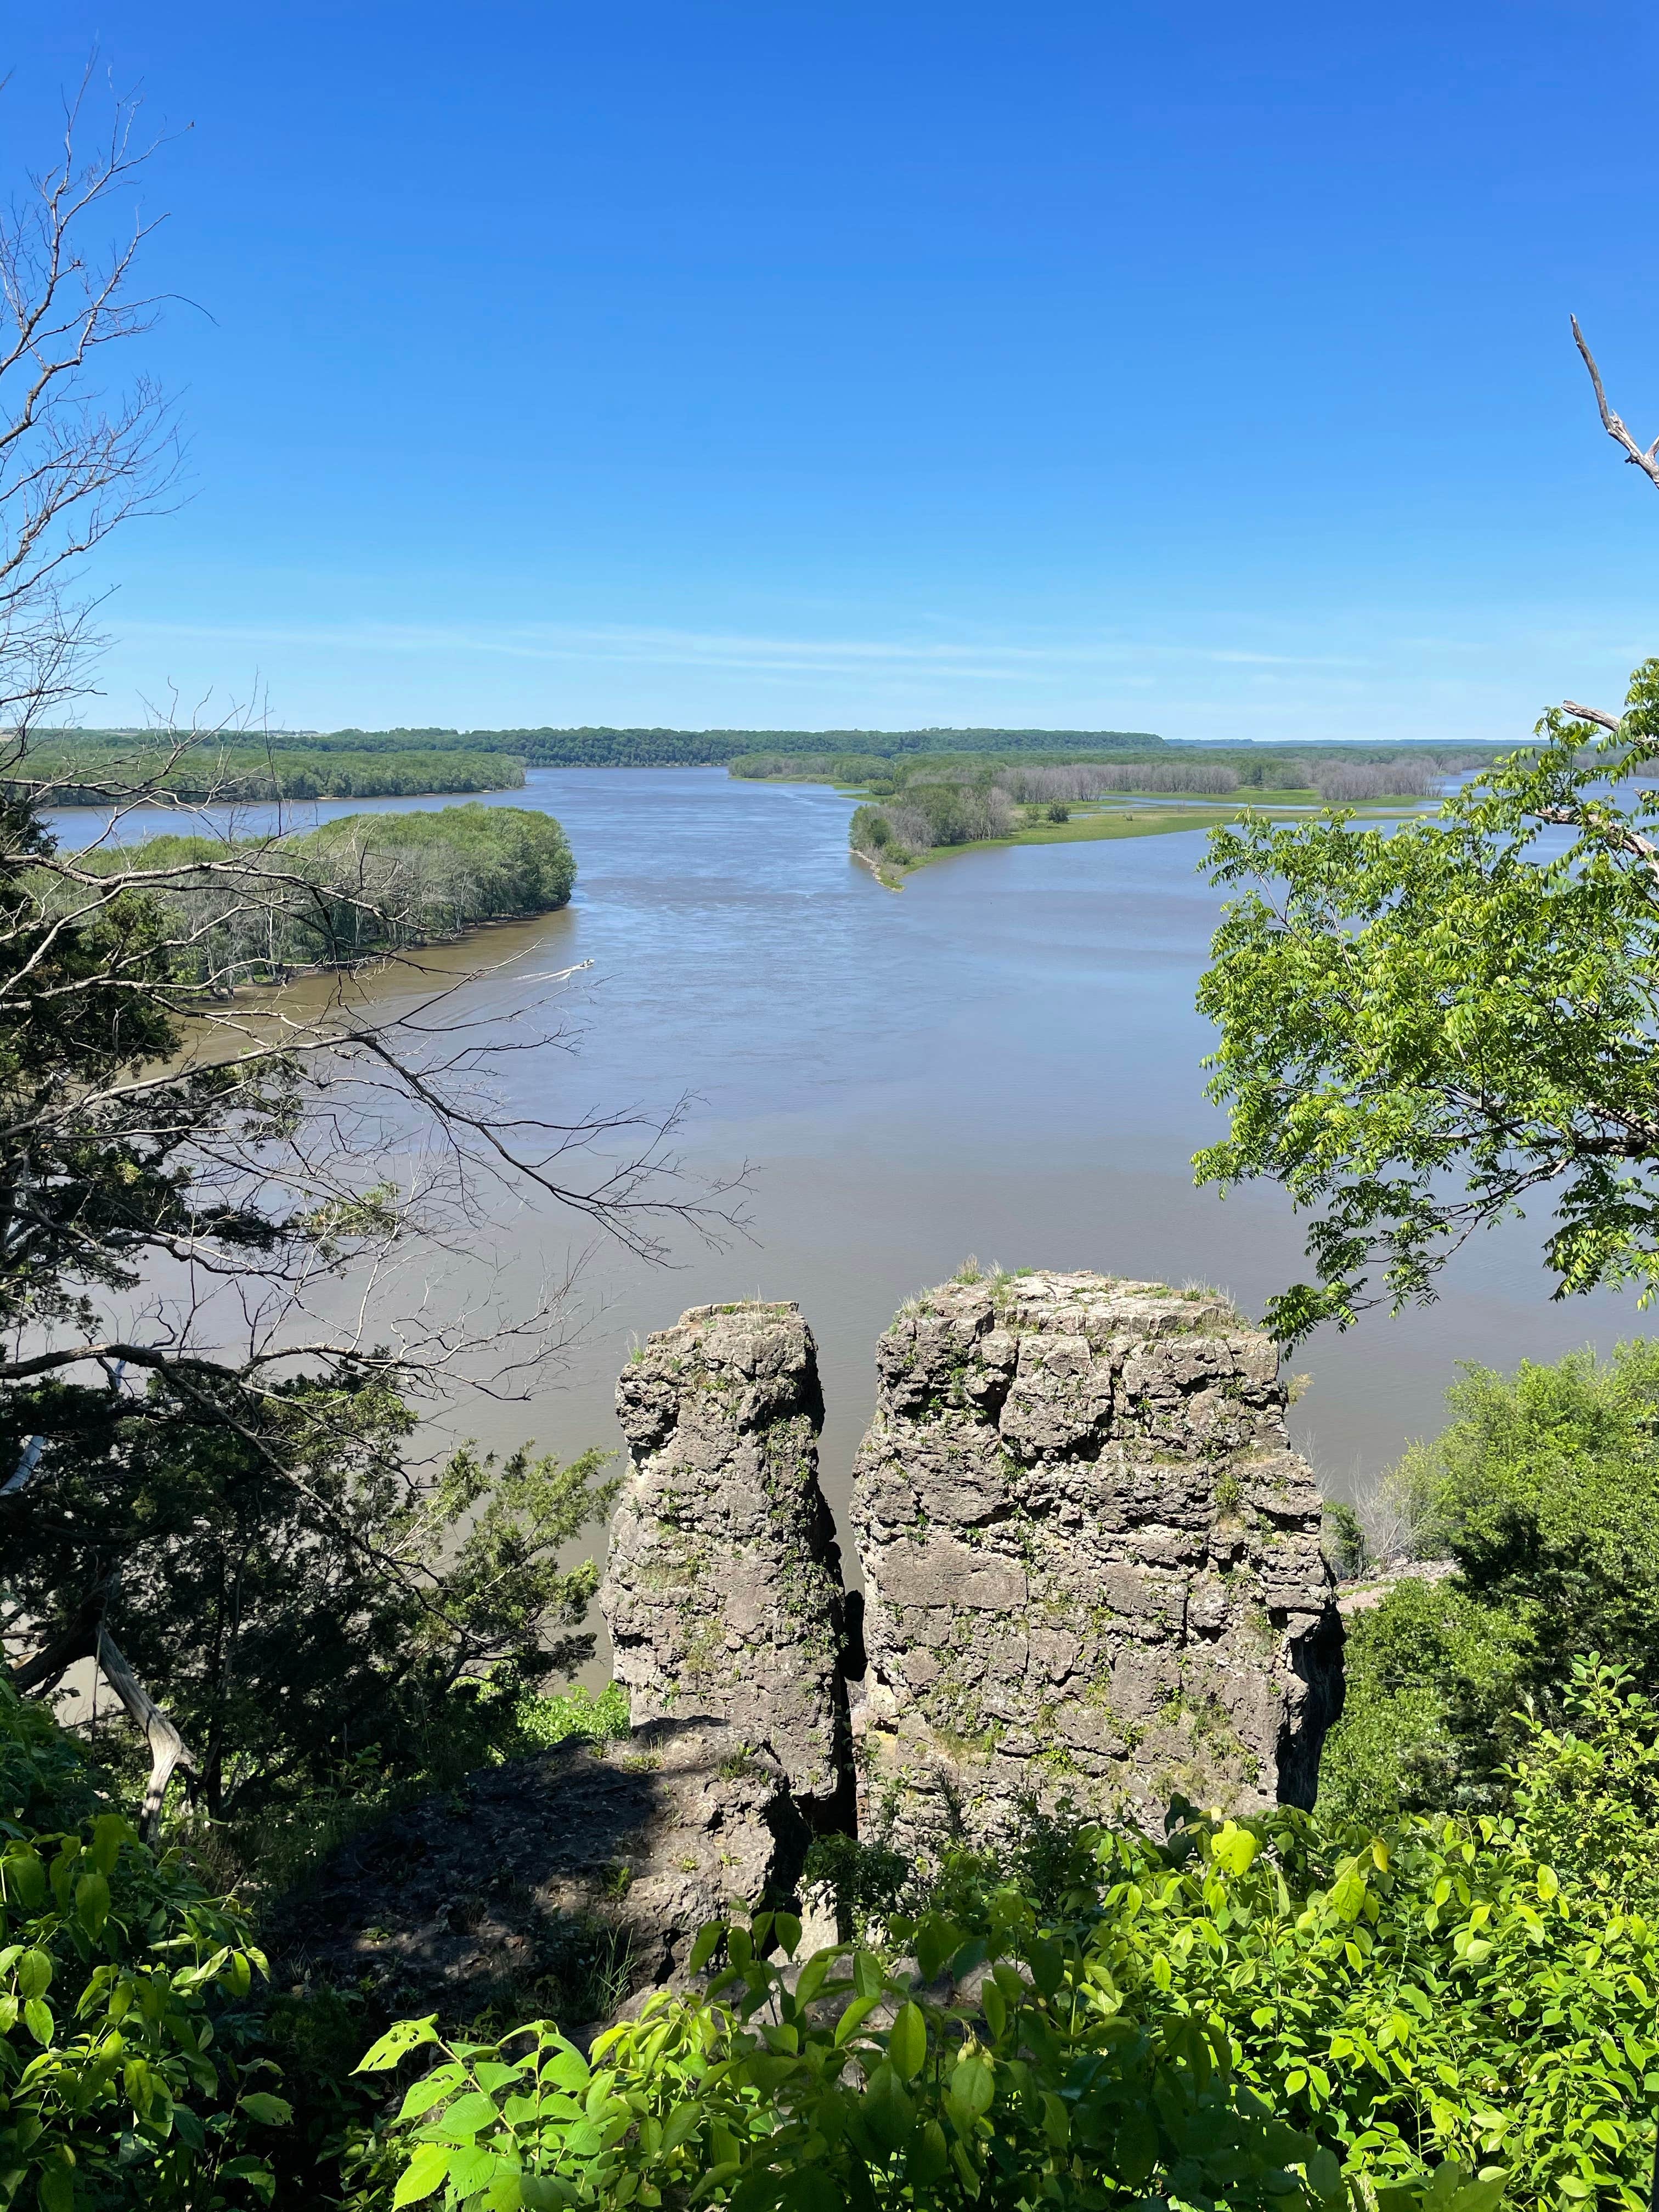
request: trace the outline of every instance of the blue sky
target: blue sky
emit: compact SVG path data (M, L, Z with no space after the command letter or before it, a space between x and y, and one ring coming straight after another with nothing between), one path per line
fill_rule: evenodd
M58 94L94 46L178 136L150 177L155 277L185 297L149 349L191 434L190 503L126 534L101 563L113 644L89 720L131 718L145 698L244 700L262 686L278 724L1102 725L1215 738L1513 737L1562 694L1610 701L1659 637L1659 495L1602 438L1566 324L1576 308L1633 428L1659 436L1658 153L1648 102L1659 19L1637 5L1050 5L635 4L193 4L58 0L6 10L5 156L11 173L46 155Z

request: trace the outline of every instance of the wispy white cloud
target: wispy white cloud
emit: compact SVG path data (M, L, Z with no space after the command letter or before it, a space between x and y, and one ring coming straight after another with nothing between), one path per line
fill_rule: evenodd
M979 681L1020 682L1050 671L1058 676L1091 666L1123 670L1146 664L1203 663L1269 669L1361 668L1365 662L1348 655L1282 653L1235 647L1112 636L1027 642L1002 639L940 641L823 637L802 638L622 624L584 626L559 624L471 625L353 621L337 623L200 623L138 621L123 626L129 641L198 642L261 651L335 651L377 654L474 655L533 662L599 661L710 668L767 674L851 674L861 672L947 675Z

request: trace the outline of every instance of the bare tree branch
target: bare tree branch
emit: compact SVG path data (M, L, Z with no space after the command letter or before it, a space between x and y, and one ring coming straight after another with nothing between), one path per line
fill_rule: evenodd
M1601 710L1585 707L1571 701L1563 701L1564 710L1577 719L1596 725L1617 735L1623 727L1622 718L1611 715Z
M1571 319L1575 342L1590 375L1604 428L1609 436L1624 449L1628 463L1640 467L1655 484L1659 486L1659 439L1650 447L1642 448L1620 417L1609 405L1599 369L1574 314Z

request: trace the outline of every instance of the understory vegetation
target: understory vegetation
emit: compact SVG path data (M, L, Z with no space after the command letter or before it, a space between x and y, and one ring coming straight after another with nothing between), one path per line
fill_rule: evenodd
M1427 2212L1591 2206L1642 2212L1653 2154L1659 1935L1651 1848L1659 1711L1614 1669L1583 1665L1561 1693L1562 1724L1529 1727L1487 1810L1396 1814L1377 1823L1286 1808L1231 1820L1176 1802L1161 1838L1030 1814L1000 1854L949 1850L925 1865L848 1838L820 1850L817 1878L855 1926L850 1941L808 1955L787 1911L706 1929L693 1959L709 1976L693 1994L661 1994L586 2049L547 2019L512 2030L441 2019L380 2023L349 1990L272 1990L253 1915L214 1900L186 1854L146 1846L77 1750L40 1713L0 1689L5 2045L14 2201L51 2206L308 2201L370 2212L395 2203L915 2207L1184 2204Z

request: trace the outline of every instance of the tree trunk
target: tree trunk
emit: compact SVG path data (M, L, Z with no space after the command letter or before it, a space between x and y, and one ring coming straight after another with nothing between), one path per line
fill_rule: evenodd
M197 1761L175 1724L153 1700L136 1676L100 1621L95 1650L98 1663L134 1724L143 1734L151 1752L152 1767L140 1826L146 1842L155 1842L165 1793L175 1771L181 1767L194 1778L199 1771Z
M179 1767L193 1778L200 1773L197 1760L177 1727L144 1689L105 1626L104 1617L112 1587L106 1583L87 1595L67 1626L47 1645L10 1674L11 1686L21 1694L41 1693L53 1686L71 1664L84 1657L93 1656L131 1719L144 1737L151 1753L152 1766L141 1818L141 1829L147 1843L155 1841L162 1804L170 1780Z

